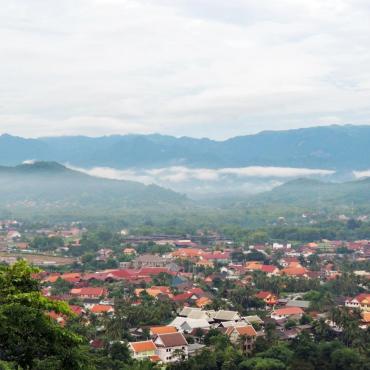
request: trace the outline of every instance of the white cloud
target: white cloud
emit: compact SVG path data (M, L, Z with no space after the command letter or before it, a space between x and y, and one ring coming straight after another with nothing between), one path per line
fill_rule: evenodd
M327 170L298 168L272 167L254 167L213 169L205 168L192 168L177 166L153 169L139 169L121 170L105 167L97 167L89 169L79 168L71 165L67 165L68 167L85 173L93 176L112 179L123 180L138 181L147 184L155 184L191 195L205 195L227 193L237 193L240 195L244 193L255 193L268 190L292 178L300 177L321 176L329 176L336 171Z
M63 0L12 0L0 0L0 51L1 55L0 86L0 131L29 136L73 134L87 134L95 136L104 134L135 132L141 133L158 132L180 135L224 137L267 129L288 128L330 123L370 124L368 104L370 96L370 5L366 0L231 0Z
M370 170L365 170L363 171L353 171L353 176L354 174L355 178L359 179L360 178L370 177Z

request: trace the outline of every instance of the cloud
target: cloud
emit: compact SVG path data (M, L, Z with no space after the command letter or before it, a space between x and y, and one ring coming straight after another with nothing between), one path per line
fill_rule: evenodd
M370 124L368 102L370 98L370 8L367 0L260 0L256 1L236 0L226 2L222 0L74 0L56 1L0 0L1 69L0 74L0 131L27 136L78 134L97 135L134 132L139 133L158 132L177 135L206 136L221 138L268 129L290 128L330 123Z
M359 179L360 178L370 177L370 170L366 170L364 171L353 171L353 176L354 174L355 178Z
M235 175L239 177L274 177L283 178L290 177L307 176L311 176L315 175L320 176L330 175L335 173L335 171L329 170L310 169L304 168L275 167L270 167L250 166L252 167L236 168L226 168L219 170L219 173L224 174L231 174Z
M33 160L26 160L22 162L22 164L29 165L35 164L36 161L32 159Z
M96 167L89 169L79 168L71 165L67 165L68 167L85 173L93 176L112 179L123 180L138 181L147 184L155 184L173 189L173 190L186 193L190 195L199 194L206 195L224 193L254 193L268 190L281 184L288 179L297 177L324 176L333 175L335 171L328 170L297 168L273 167L260 167L228 168L215 169L201 168L192 168L177 166L153 169L139 169L121 170L105 167Z

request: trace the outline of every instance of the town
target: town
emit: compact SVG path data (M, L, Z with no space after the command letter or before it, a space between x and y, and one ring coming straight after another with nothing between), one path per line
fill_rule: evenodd
M25 260L41 269L32 276L38 281L43 296L51 300L68 303L71 315L50 310L47 315L60 326L67 328L74 327L85 336L89 351L98 355L104 353L108 358L142 368L184 368L189 361L201 361L212 353L229 349L234 362L239 355L240 369L284 369L284 359L270 353L273 348L288 351L297 339L335 341L343 356L349 347L369 344L370 329L370 240L313 240L309 242L277 241L250 244L238 242L214 230L205 232L200 230L194 235L133 235L126 229L113 231L85 226L78 222L43 226L27 224L14 220L1 220L0 225L0 261L11 266ZM296 358L295 366L305 361Z

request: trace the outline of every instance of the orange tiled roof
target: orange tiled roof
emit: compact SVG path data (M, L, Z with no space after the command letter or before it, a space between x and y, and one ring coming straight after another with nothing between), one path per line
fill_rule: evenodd
M136 353L144 352L155 351L156 350L156 346L153 341L149 340L149 341L134 342L130 342L130 344L133 349Z
M289 267L287 268L286 268L281 271L283 275L284 274L290 276L298 276L303 275L307 273L307 270L303 267Z
M196 301L196 306L200 308L201 308L213 302L212 301L212 300L207 297L201 297L197 300Z
M161 326L157 327L151 327L150 329L151 333L155 335L162 334L176 333L177 331L176 327L172 326Z
M261 270L262 267L262 263L261 263L257 261L249 261L251 262L247 262L245 267L247 268L245 269L252 270Z
M279 315L293 315L302 314L305 312L299 307L288 307L284 308L278 309L272 312L272 314Z
M113 307L109 305L104 305L96 304L98 305L94 305L91 309L91 312L94 313L104 313L108 312L113 311Z
M252 337L252 336L256 336L257 334L255 330L252 325L247 325L249 326L239 327L235 327L235 328L239 334L240 335L244 335Z

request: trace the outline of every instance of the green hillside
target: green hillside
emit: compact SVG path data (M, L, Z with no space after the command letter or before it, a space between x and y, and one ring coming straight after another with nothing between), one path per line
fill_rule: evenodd
M98 209L113 212L118 209L144 207L176 206L187 201L185 196L155 185L146 185L136 182L105 179L93 177L67 168L55 162L37 162L32 164L24 164L13 167L0 167L0 208L12 210L17 209L32 210L33 212L52 211L57 213L61 210L73 212L80 209L85 211Z

